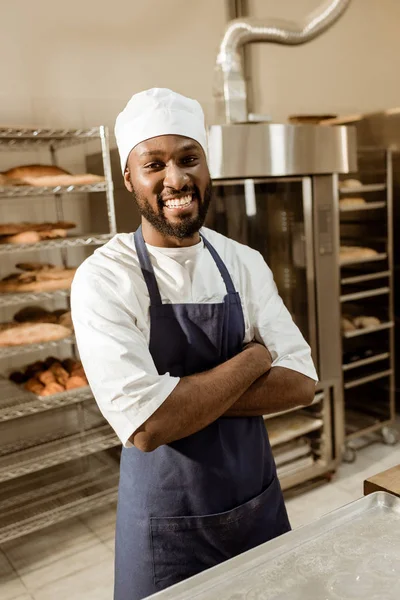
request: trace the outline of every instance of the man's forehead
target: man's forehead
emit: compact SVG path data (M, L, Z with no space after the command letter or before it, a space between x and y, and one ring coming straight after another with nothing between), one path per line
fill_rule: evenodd
M154 137L139 143L133 150L135 155L139 157L157 154L163 154L186 151L201 150L200 144L191 138L178 135L162 135L160 136Z

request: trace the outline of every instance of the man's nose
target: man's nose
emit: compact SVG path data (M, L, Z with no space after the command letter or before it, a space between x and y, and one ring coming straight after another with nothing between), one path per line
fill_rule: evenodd
M185 171L176 164L168 165L166 170L166 174L164 180L164 186L167 187L172 188L179 191L187 185L189 181L189 177Z

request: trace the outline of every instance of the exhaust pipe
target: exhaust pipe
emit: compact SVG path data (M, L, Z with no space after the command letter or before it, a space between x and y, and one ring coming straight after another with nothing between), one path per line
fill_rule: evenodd
M306 43L317 37L331 26L338 20L348 7L350 0L330 0L307 18L304 22L299 24L288 21L279 20L262 21L253 18L235 19L228 23L220 48L215 67L216 75L214 96L217 102L218 115L223 115L227 123L248 122L247 101L247 91L242 62L239 50L246 44L257 42L266 42L287 45L298 45Z

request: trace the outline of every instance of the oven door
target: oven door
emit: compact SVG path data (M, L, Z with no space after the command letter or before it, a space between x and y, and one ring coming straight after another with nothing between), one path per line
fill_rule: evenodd
M311 347L314 361L317 357L316 338L315 281L312 217L312 191L311 180L308 176L303 178L230 180L226 181L213 180L214 198L207 217L206 225L224 235L259 251L263 256L273 273L280 295L293 318Z

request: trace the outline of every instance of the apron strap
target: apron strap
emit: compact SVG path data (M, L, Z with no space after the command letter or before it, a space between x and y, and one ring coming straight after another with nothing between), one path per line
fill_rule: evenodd
M162 305L162 301L151 260L144 241L141 224L134 234L134 240L139 261L140 266L148 289L150 300L150 306L158 305Z
M140 266L148 289L151 305L162 305L162 300L149 254L144 241L141 224L134 234L134 240ZM215 249L201 233L201 238L213 258L225 284L228 294L235 294L236 292L232 279L223 261Z
M209 251L213 258L219 270L226 287L228 293L236 294L236 291L232 279L225 264L215 249L201 233L201 237L205 245Z

